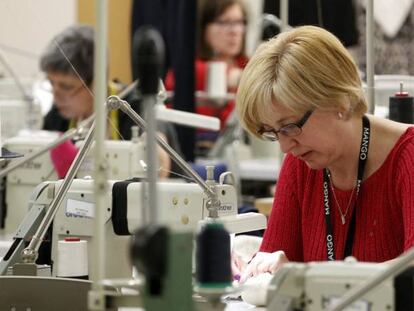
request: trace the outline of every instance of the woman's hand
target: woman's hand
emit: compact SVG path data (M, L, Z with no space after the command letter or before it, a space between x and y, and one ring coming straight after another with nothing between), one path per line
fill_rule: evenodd
M233 251L231 255L231 264L232 272L234 280L235 280L239 281L241 276L247 265L247 262L243 260L242 256Z
M160 166L159 175L160 178L163 179L168 178L170 174L171 168L171 161L170 157L166 151L158 144L157 145L158 161ZM157 133L163 140L167 142L167 138L164 133L158 132Z
M272 253L260 252L256 253L256 254L251 260L243 272L240 279L240 283L244 283L249 277L255 276L259 274L268 272L273 274L285 263L290 262L283 251L277 251Z
M232 67L228 70L227 77L227 85L229 89L233 91L237 90L237 88L239 84L242 73L242 69L241 69L237 67Z
M159 179L164 179L169 177L171 169L171 159L167 152L158 144L157 143L157 148L156 148L158 156L158 164L160 168L158 174ZM166 142L168 142L166 135L164 133L157 131L156 134L160 137ZM141 135L141 140L142 138L145 142L146 140L146 132Z

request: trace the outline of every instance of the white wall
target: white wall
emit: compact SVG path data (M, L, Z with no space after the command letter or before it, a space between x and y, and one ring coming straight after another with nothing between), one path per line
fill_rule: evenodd
M32 79L39 75L38 58L46 45L52 37L69 25L73 24L77 19L77 0L0 0L0 52L20 78L27 78ZM1 63L0 64L0 74L4 74L10 76ZM19 49L28 52L24 55L9 48ZM81 0L84 1L93 1L91 0Z
M263 10L263 0L244 0L249 13L249 22L246 40L246 52L250 57L254 52L260 42L261 21L260 18L262 14Z

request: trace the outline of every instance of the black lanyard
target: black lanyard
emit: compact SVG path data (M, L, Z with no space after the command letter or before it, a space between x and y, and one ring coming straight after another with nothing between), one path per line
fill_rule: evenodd
M358 169L356 185L356 196L353 210L351 210L351 220L346 241L344 253L344 258L352 254L352 248L355 231L355 226L356 210L355 212L358 196L360 190L366 163L368 152L370 137L370 126L369 119L365 116L363 116L362 121L363 125L362 130L362 136L359 157ZM326 238L327 256L327 260L331 261L335 260L334 244L332 222L331 223L329 200L329 173L327 169L324 169L323 196L324 202L323 201L326 227Z

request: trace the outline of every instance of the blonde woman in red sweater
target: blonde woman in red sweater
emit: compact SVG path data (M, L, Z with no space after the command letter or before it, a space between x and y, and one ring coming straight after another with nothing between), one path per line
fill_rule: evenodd
M341 260L351 255L360 261L381 262L393 259L414 245L414 129L409 125L395 122L366 114L367 105L357 67L348 52L336 37L327 31L313 26L303 26L281 34L260 46L244 70L238 90L236 108L243 124L250 132L263 139L277 141L286 156L279 176L272 210L260 250L242 272L241 282L262 272L274 272L287 261L305 262L312 261Z

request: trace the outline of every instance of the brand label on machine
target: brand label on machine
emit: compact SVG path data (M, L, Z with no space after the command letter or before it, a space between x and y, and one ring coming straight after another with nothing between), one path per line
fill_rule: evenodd
M42 168L42 164L39 162L31 161L29 161L25 163L22 167L22 168L27 169L33 170L34 169L38 170Z
M350 306L344 309L346 311L369 311L371 310L369 302L364 300L358 300ZM331 297L326 297L322 298L322 304L324 307L324 309L334 305L335 304L339 302L341 297L335 296L329 296Z
M233 214L233 207L232 205L227 203L223 203L223 205L222 203L218 209L219 216L220 215L224 215Z
M218 208L218 212L219 216L226 216L230 215L237 214L237 209L230 203L221 202L220 206ZM204 206L202 218L207 217L208 213L209 214L208 210L206 206L206 201L207 200L203 199L204 202L203 203Z
M95 208L93 203L82 201L72 199L68 199L67 202L66 206L65 215L68 217L92 218L94 218L94 208Z

